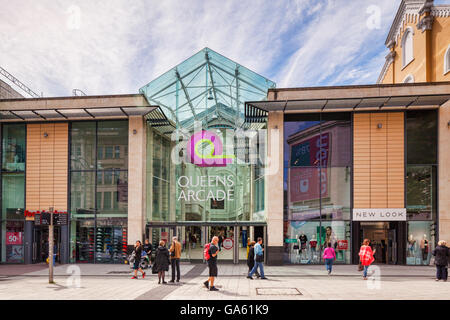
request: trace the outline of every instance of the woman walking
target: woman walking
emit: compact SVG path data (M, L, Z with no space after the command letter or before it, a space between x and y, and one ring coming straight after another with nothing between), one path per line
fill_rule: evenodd
M374 254L369 244L370 244L370 240L368 239L364 239L363 243L360 249L359 255L361 264L364 268L363 275L363 279L367 281L367 272L369 267L373 262L375 260L373 256Z
M159 246L156 251L155 261L153 267L153 272L158 272L158 284L160 284L162 278L162 283L164 284L168 283L164 281L165 275L165 271L168 271L170 262L169 260L170 255L168 250L165 246L165 243L162 239L159 243Z
M435 256L436 274L436 281L442 280L446 283L448 276L448 260L450 256L450 249L445 245L447 245L446 241L442 240L438 242L438 246L433 250L432 255Z
M328 271L328 275L330 275L332 271L332 265L336 258L336 254L334 249L332 247L332 243L330 242L328 242L327 247L324 251L323 256L323 258L325 262L326 270Z
M255 262L255 258L254 247L256 243L255 241L251 241L249 244L249 249L247 259L247 264L249 268L249 272L253 269ZM261 276L259 274L257 270L255 273L258 278Z
M130 279L138 279L137 274L138 270L139 271L142 273L142 277L145 278L146 273L144 272L140 266L141 258L142 254L142 250L143 250L141 242L139 241L140 240L136 241L133 253L134 257L134 263L133 267L134 271L134 276Z

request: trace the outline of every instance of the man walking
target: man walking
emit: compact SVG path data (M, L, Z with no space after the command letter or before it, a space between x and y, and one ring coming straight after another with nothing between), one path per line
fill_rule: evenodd
M176 270L177 276L177 280L175 281L179 282L180 280L180 267L181 247L181 243L177 241L177 237L173 237L172 240L173 240L170 249L169 248L171 263L172 274L172 278L170 281L172 284L175 280L175 268Z
M264 274L264 270L263 266L264 256L263 254L264 248L262 248L262 238L258 236L257 242L254 248L255 256L255 263L253 268L250 272L247 277L248 278L253 280L253 275L257 270L259 266L261 278L259 279L267 279Z
M209 272L209 276L208 280L204 282L204 286L210 290L211 291L218 291L218 290L214 285L214 281L217 276L218 272L217 265L217 255L219 251L218 244L219 239L215 235L212 239L211 243L206 245L205 248L204 254L206 259L208 263Z

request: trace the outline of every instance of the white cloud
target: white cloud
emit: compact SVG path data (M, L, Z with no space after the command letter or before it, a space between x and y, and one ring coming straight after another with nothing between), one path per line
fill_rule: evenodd
M304 0L270 1L263 0L231 1L215 0L203 1L157 0L63 1L46 0L34 1L14 1L0 0L0 61L0 65L9 71L37 92L43 91L45 96L71 95L72 88L78 88L91 95L104 94L136 93L140 87L207 46L216 51L277 82L278 86L292 86L302 84L312 84L316 81L329 81L329 77L336 75L345 82L359 73L355 71L348 77L339 74L343 66L352 70L365 70L351 65L353 60L372 43L370 39L375 34L385 36L397 6L391 0L367 1L367 6L376 2L386 13L382 21L383 30L361 32L365 25L364 11L359 1L312 1Z

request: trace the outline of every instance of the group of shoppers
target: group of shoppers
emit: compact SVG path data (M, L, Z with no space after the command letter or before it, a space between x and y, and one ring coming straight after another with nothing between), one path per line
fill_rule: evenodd
M165 277L165 272L169 270L169 265L171 265L172 273L172 278L170 282L175 282L175 276L178 283L180 280L180 266L181 248L181 244L176 237L173 237L171 245L169 249L167 249L165 241L161 240L155 254L155 260L152 269L152 273L158 274L158 283L166 284ZM142 246L141 241L137 240L132 255L134 258L133 266L134 272L132 279L138 279L137 275L138 271L142 273L142 278L145 278L146 274L142 269L140 265L143 252L144 250L149 258L149 263L151 263L151 252L154 250L148 240L144 241L146 245Z
M447 246L446 241L442 240L438 242L438 246L432 251L432 255L435 256L436 274L436 281L442 280L446 282L448 278L448 266L450 255L450 250ZM363 279L367 280L369 266L375 261L374 257L375 251L371 248L369 239L364 239L361 248L360 246L359 257L360 260L359 265L359 270L363 272ZM324 250L323 257L328 274L330 275L332 271L332 267L333 263L336 259L336 255L335 251L332 247L330 242L329 242L326 249Z

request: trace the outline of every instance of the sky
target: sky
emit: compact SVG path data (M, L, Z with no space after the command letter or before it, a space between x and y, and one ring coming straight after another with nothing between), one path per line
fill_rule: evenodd
M43 0L0 0L0 65L36 92L45 96L70 96L75 87L90 95L138 93L138 89L207 46L223 55L276 82L277 87L295 87L364 84L375 84L388 52L384 43L401 0L162 0L135 0L131 1L119 0L98 1L86 0L69 1Z

